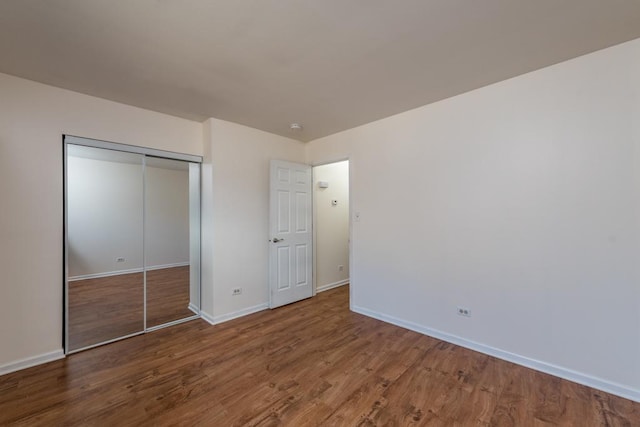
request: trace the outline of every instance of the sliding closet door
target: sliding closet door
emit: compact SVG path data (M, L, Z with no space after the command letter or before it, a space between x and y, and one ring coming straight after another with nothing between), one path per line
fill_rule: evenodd
M147 157L145 172L145 252L147 329L195 316L199 313L199 209L199 165L183 161L152 157Z
M139 154L68 144L66 160L67 294L67 351L74 351L144 331L144 255L143 246L144 156Z
M200 157L70 136L65 136L65 253L66 257L65 280L65 349L69 353L198 317L200 306Z

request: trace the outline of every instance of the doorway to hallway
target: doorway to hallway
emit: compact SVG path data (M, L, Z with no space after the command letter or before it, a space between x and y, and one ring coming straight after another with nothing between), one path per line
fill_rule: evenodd
M314 257L314 274L315 292L321 292L349 284L349 274L350 217L349 206L349 160L314 166L313 169Z

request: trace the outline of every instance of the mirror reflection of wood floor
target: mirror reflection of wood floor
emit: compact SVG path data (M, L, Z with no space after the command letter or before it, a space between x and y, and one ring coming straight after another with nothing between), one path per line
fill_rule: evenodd
M0 377L0 425L161 425L254 426L367 425L390 426L424 425L443 426L638 426L640 419L640 404L513 364L348 311L348 286L344 286L295 304L211 326L199 319L72 355L61 360Z
M143 317L143 273L131 273L114 276L74 281L69 283L69 349L77 349L144 330ZM195 315L188 307L190 300L189 288L189 266L176 267L147 271L147 328Z

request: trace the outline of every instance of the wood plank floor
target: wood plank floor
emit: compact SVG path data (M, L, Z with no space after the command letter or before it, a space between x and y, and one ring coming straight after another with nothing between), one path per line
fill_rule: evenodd
M398 426L421 425L446 426L640 426L640 404L572 383L350 312L348 308L348 286L318 294L315 298L270 311L265 311L216 326L197 320L76 354L62 360L0 377L0 425L63 425L102 426L106 425L297 426Z
M143 283L143 273L131 273L114 276L69 282L69 345L72 350L81 348L138 332L144 330L143 311L144 298ZM189 274L189 265L148 271L147 276L147 326L150 327L193 316L194 314L188 307L190 299Z

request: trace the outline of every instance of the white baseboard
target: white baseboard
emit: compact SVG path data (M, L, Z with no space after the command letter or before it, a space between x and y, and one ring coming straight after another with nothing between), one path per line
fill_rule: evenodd
M214 317L208 313L204 311L201 311L200 314L201 315L201 319L205 320L208 323L212 325L215 325Z
M509 352L430 328L358 306L352 306L352 311L426 335L485 354L523 366L596 389L638 402L640 402L640 390L569 369Z
M62 349L55 351L11 362L7 364L0 365L0 376L6 374L24 369L42 364L61 359L65 357L65 355Z
M190 302L188 306L188 309L197 315L200 315L200 312L197 306Z
M132 269L122 270L90 274L74 276L69 277L68 281L70 282L91 279L109 277L126 274L139 273L144 271L143 268L134 268ZM188 266L191 264L188 262L184 262L180 263L176 263L160 265L146 267L147 272L148 271L158 270L162 269Z
M201 317L206 321L212 325L218 324L251 314L264 310L268 308L268 303L264 303L254 306L250 307L233 312L217 316L213 316L203 311L201 313Z
M316 292L318 293L322 292L338 287L345 285L349 283L349 278L347 278L347 279L327 284L319 286L316 288Z

